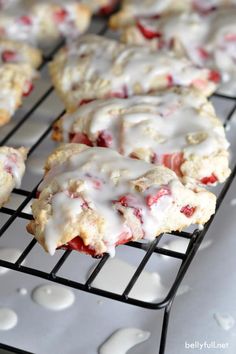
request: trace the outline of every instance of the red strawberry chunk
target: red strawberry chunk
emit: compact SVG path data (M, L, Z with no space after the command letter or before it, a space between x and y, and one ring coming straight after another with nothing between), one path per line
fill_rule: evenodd
M69 136L69 141L72 143L77 143L84 144L89 146L93 146L92 142L90 140L86 134L79 132L77 133L70 133Z
M209 58L210 56L210 55L207 50L202 47L200 47L196 50L198 50L198 55L199 53L200 58L205 60Z
M157 164L162 164L166 167L169 168L175 172L178 176L182 176L181 167L184 161L184 157L183 153L179 152L180 153L165 154L161 156L154 154L151 162Z
M59 10L55 11L53 15L55 22L60 23L64 22L66 19L68 15L68 13L65 9L61 8L62 9L57 9Z
M148 195L146 198L146 202L147 206L151 207L152 205L157 203L160 198L167 195L171 195L170 189L167 187L161 187L157 192L155 195Z
M92 99L84 99L80 101L79 106L81 106L89 103L95 100Z
M71 240L66 244L58 248L58 249L62 249L73 250L80 251L80 252L88 254L92 256L96 256L96 253L94 249L90 248L90 247L85 245L82 239L78 236Z
M26 85L25 89L23 93L23 97L24 95L25 97L29 95L32 91L34 88L34 84L33 86L32 82L27 82Z
M142 21L137 21L137 28L138 28L145 38L150 39L156 38L160 38L162 37L162 33L157 31L155 31L152 29L150 29L144 26L141 22Z
M17 55L15 51L8 50L4 50L6 51L3 51L1 57L3 62L12 62L16 61L17 57Z
M32 24L32 19L28 16L22 16L19 18L19 22L27 26L33 25Z
M99 134L99 135L96 142L97 146L102 147L110 147L112 143L113 139L111 134L106 131L101 131Z
M172 87L173 85L173 79L172 75L168 74L170 75L167 75L166 79L167 78L168 87Z
M189 205L185 205L187 206L182 207L180 211L182 213L187 217L190 218L194 213L196 209L196 207L192 207Z
M215 70L211 70L209 73L208 78L209 80L215 82L215 83L219 83L221 80L221 76L219 72Z
M224 36L225 41L229 42L233 42L236 41L236 34L234 33L230 33L232 34L228 34Z
M209 184L213 184L217 182L218 180L218 179L213 173L211 176L205 177L201 179L201 183L206 185Z
M142 212L141 208L138 208L138 207L134 205L137 204L136 198L134 196L130 195L124 195L126 196L121 196L118 200L113 202L114 204L119 203L123 206L126 207L132 208L133 210L133 214L139 219L141 223L143 223L142 216Z

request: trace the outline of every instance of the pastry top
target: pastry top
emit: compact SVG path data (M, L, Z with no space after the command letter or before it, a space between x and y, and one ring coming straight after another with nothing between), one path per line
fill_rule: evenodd
M165 17L158 19L147 19L139 20L136 25L130 26L124 29L122 35L122 39L125 43L143 45L147 45L154 49L170 49L180 56L186 56L197 65L216 69L222 72L223 83L232 80L232 73L235 79L236 73L236 67L235 63L236 53L236 8L224 9L216 11L207 16L203 16L196 13L176 15Z
M18 42L13 40L4 39L0 39L0 66L1 64L10 63L23 63L28 64L35 68L36 68L41 64L42 60L42 58L41 51L36 48L29 45L25 43Z
M216 88L216 83L211 81L211 72L209 69L199 68L195 65L185 58L178 58L173 53L167 52L156 53L152 48L129 45L125 45L114 40L94 35L86 35L81 37L71 47L67 46L60 51L49 66L52 79L57 89L66 103L67 108L71 109L75 109L82 101L108 97L127 97L135 94L148 93L155 90L161 90L172 86L195 87L206 95L211 94Z
M46 41L46 44L57 40L62 36L68 38L73 38L84 32L90 24L91 12L86 5L72 1L64 2L64 4L60 4L53 1L51 3L45 2L35 2L23 1L20 5L19 10L14 13L2 13L0 16L0 36L19 41L24 41L33 44L38 44L43 45Z
M84 245L93 250L95 255L107 252L113 255L115 247L122 240L136 240L141 238L152 240L162 232L180 229L193 223L205 223L214 212L215 208L215 196L207 191L197 188L191 190L183 186L173 171L161 166L157 166L138 160L123 157L114 150L102 148L89 148L85 145L73 144L68 144L59 148L51 155L46 163L47 174L39 187L40 194L38 200L34 201L32 208L34 219L28 226L28 230L34 234L37 239L50 254L54 254L56 248L66 244L78 236L82 239Z
M184 12L196 11L203 14L207 14L215 10L216 8L229 6L236 5L236 0L122 0L121 10L110 18L109 24L112 29L115 29L129 25L133 23L138 19L145 18L159 18L160 16L167 15L175 13Z
M119 151L122 155L134 157L155 163L165 163L167 158L174 155L179 156L179 165L167 166L174 169L176 173L185 178L190 177L201 180L213 173L222 183L230 172L228 166L228 154L227 150L229 146L221 121L216 116L212 104L202 95L193 91L178 89L158 94L146 96L136 96L125 99L98 100L79 107L75 112L66 114L56 123L53 134L55 139L60 141L84 143L88 145L108 147ZM186 161L196 157L202 158L202 167L196 171L186 170L186 164L182 166L185 168L181 172L181 165ZM225 156L225 162L213 166L205 157L212 158L220 154Z
M25 171L25 161L27 154L27 149L23 148L16 149L11 147L7 147L3 146L5 147L0 147L0 207L7 201L11 192L15 187L19 189L21 182L22 178Z

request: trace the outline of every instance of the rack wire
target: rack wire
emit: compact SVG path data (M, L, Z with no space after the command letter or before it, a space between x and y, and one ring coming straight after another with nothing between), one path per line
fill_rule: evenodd
M106 254L102 257L97 265L90 275L86 282L79 282L57 275L70 255L72 251L66 250L49 272L42 271L31 267L24 266L23 263L37 244L35 239L31 240L18 259L15 263L3 260L0 260L0 266L41 278L89 293L101 296L124 303L129 304L148 309L157 310L163 309L164 311L160 343L158 353L164 354L166 345L168 325L171 308L178 288L190 265L202 241L214 219L236 175L236 164L234 163L231 174L221 190L217 200L216 214L212 216L210 220L205 226L203 230L196 229L194 232L174 232L170 234L178 238L184 238L189 240L188 247L184 253L169 250L159 246L160 242L167 234L162 235L149 244L142 259L138 265L132 277L126 286L122 294L111 292L97 288L92 285L94 281L105 265L110 257ZM178 272L164 300L157 302L147 302L133 298L129 295L150 259L155 254L161 254L180 261ZM0 237L4 235L8 228L18 219L31 220L33 216L23 211L26 206L36 196L37 185L32 190L14 189L14 193L25 198L23 202L15 209L4 207L0 209L0 214L6 214L10 216L0 229ZM33 106L17 123L6 135L0 142L0 146L5 145L32 116L53 91L52 85L37 100ZM54 123L64 112L61 113L47 128L43 133L31 147L28 155L30 156L47 137L50 133ZM236 111L236 98L220 94L214 94L213 96L228 100L234 105L225 118L224 125L226 127ZM40 68L41 71L47 64L62 45L64 43L60 43L49 55L45 56ZM129 242L124 246L143 250L143 243L139 242ZM2 344L0 344L0 348L6 349L16 353L28 353L28 352ZM98 34L106 34L107 26L104 21L104 25Z

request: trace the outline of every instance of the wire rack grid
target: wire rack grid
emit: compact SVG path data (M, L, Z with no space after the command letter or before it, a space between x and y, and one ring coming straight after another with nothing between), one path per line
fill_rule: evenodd
M106 254L102 257L86 281L82 282L74 281L58 275L59 271L70 255L72 251L63 251L63 254L49 272L42 271L31 267L24 266L23 263L32 251L38 242L34 239L31 240L18 259L15 263L0 259L0 266L41 278L89 293L148 309L157 310L163 309L164 311L160 344L157 350L158 354L163 354L165 351L170 310L179 286L202 241L215 217L231 184L235 177L236 171L236 166L234 161L232 172L227 181L222 188L217 200L217 208L216 213L205 226L203 230L198 229L191 232L175 232L170 234L177 238L184 238L189 240L188 246L185 252L178 252L161 247L159 242L167 235L162 235L152 242L148 246L132 277L127 284L122 294L111 292L94 287L93 283L110 257ZM176 276L166 296L162 301L156 302L147 302L139 300L130 296L131 289L132 290L150 259L155 254L161 254L180 261ZM9 216L8 220L0 227L0 237L3 236L10 226L18 219L22 219L26 221L32 219L32 214L24 212L24 209L35 196L37 189L37 184L32 190L18 189L14 189L13 193L24 198L23 202L15 209L4 207L0 210L0 214L5 214ZM3 138L0 142L0 146L5 145L17 132L33 115L51 94L54 91L52 85L39 97L35 103L23 116L17 123ZM48 125L47 129L43 132L29 149L29 157L34 152L43 141L47 138L50 133L54 123L64 112L63 110L56 119ZM231 110L226 116L224 122L225 128L236 111L236 98L220 94L215 94L214 97L229 101L232 106ZM60 43L57 47L53 49L49 55L45 55L39 70L43 70L58 50L64 43ZM139 242L130 242L124 246L135 249L143 249L143 243ZM0 348L8 349L16 353L28 353L28 352L2 344L0 344ZM97 34L106 35L107 31L107 26L104 20L104 24Z

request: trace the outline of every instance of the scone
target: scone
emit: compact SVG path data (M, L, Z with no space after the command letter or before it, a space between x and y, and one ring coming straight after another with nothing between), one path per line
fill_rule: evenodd
M13 40L5 39L1 39L0 37L0 65L8 63L22 63L27 64L36 69L37 68L39 67L42 61L42 55L40 50L32 46L25 43L19 42Z
M210 13L221 7L236 5L236 0L123 0L122 2L120 11L113 15L110 19L109 24L112 29L117 29L134 23L137 19L152 18L158 18L162 16L169 15L175 13L196 11L197 12L205 15Z
M61 37L70 38L74 38L86 31L90 23L91 15L91 11L86 5L73 1L68 1L63 4L59 4L54 1L50 3L33 1L22 1L21 4L20 11L16 11L16 13L10 14L3 12L0 16L0 37L27 42L32 44L39 45L49 44L57 41Z
M23 148L15 149L11 147L7 147L3 146L5 147L0 147L0 208L7 202L12 191L15 187L19 188L21 184L21 181L25 171L25 162L27 155L27 149Z
M87 145L67 144L54 151L49 157L45 165L46 175L39 188L39 197L32 204L33 219L27 227L28 231L33 234L46 251L53 255L57 248L75 249L95 256L99 256L107 252L114 256L116 246L129 241L143 239L150 241L162 233L177 230L181 230L191 224L203 224L207 222L215 210L216 197L211 193L198 187L192 189L184 187L174 172L163 166L155 166L144 161L124 157L112 149L94 147L90 149Z
M222 80L224 86L232 87L232 94L236 95L236 85L234 84L236 79L236 67L235 63L236 57L236 7L234 8L218 10L207 16L200 15L195 13L169 16L158 19L140 20L136 22L136 24L123 29L121 38L124 43L151 47L153 49L159 50L168 49L173 51L180 57L186 56L194 63L202 67L208 67L221 73Z
M0 126L4 125L9 122L9 121L16 111L22 104L23 97L29 95L33 88L32 80L36 78L36 72L31 66L27 64L20 64L10 64L0 65L0 88L1 86L0 95Z
M221 122L216 116L213 106L204 96L192 91L179 89L174 91L166 92L157 95L139 96L123 99L98 100L79 107L75 112L66 114L54 125L53 138L58 141L87 144L86 145L93 146L108 147L118 151L125 156L143 160L156 164L162 164L171 169L186 183L190 182L206 184L215 184L219 182L224 182L230 173L228 148L229 144L226 139L224 129Z
M71 46L64 47L55 57L53 61L49 64L49 68L53 82L57 91L63 100L67 109L72 110L76 109L81 103L100 98L120 97L124 98L137 94L149 93L155 91L162 90L173 86L194 87L207 96L213 92L217 86L216 80L209 69L199 68L195 65L185 58L178 58L173 53L167 52L156 53L156 51L149 48L123 44L114 40L95 35L86 35L81 37Z
M39 50L28 45L9 40L0 40L0 117L0 126L6 124L14 114L17 108L21 105L23 97L29 95L33 88L33 84L32 82L38 75L35 69L41 64L41 55Z

